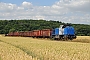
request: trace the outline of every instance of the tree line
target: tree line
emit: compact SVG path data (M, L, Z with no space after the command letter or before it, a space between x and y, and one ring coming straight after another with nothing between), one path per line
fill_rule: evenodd
M57 28L61 25L66 24L66 23L60 21L56 21L50 20L51 21L43 20L33 20L29 19L31 20L0 20L0 34L6 34L10 32L21 31L30 31L35 30L48 29L52 29ZM76 31L76 35L79 35L82 36L80 35L85 36L90 36L90 25L80 24L74 24L68 23L70 24L74 27Z

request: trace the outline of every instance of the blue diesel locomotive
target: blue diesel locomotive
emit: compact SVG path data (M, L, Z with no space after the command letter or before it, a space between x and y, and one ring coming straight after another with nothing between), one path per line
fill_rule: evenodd
M60 27L58 28L53 29L51 36L52 39L59 40L66 40L70 39L71 40L76 38L75 31L75 29L70 25L60 25Z

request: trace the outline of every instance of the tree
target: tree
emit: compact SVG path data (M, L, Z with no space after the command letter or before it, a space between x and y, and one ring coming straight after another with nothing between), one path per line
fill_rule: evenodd
M17 31L13 28L9 30L9 32L13 32Z
M28 31L37 30L46 29L50 29L59 28L60 25L64 25L66 23L57 21L49 20L51 21L43 20L0 20L0 34L6 34L10 32L19 31ZM90 25L82 24L71 24L75 29L75 30L77 34L77 35L81 35L88 36L89 35L90 37Z

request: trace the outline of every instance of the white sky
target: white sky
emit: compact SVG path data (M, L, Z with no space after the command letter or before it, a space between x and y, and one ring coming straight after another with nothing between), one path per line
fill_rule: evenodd
M22 4L18 5L10 3L6 3L0 2L0 20L4 19L8 20L9 19L39 19L52 20L56 20L67 23L74 23L79 24L77 23L84 24L90 24L90 0L61 0L59 1L54 3L53 5L49 6L39 6L33 5L31 2L27 2L25 0Z

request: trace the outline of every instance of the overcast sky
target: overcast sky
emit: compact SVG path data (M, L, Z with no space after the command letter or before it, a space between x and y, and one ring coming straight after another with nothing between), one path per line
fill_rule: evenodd
M79 24L77 23L82 24L90 24L90 0L43 0L45 1L41 0L36 0L38 1L34 0L16 0L18 1L14 0L0 0L0 20L3 19L3 20L6 19L6 20L11 19L9 20L14 19L39 19L52 20L56 20L67 23L74 23Z

